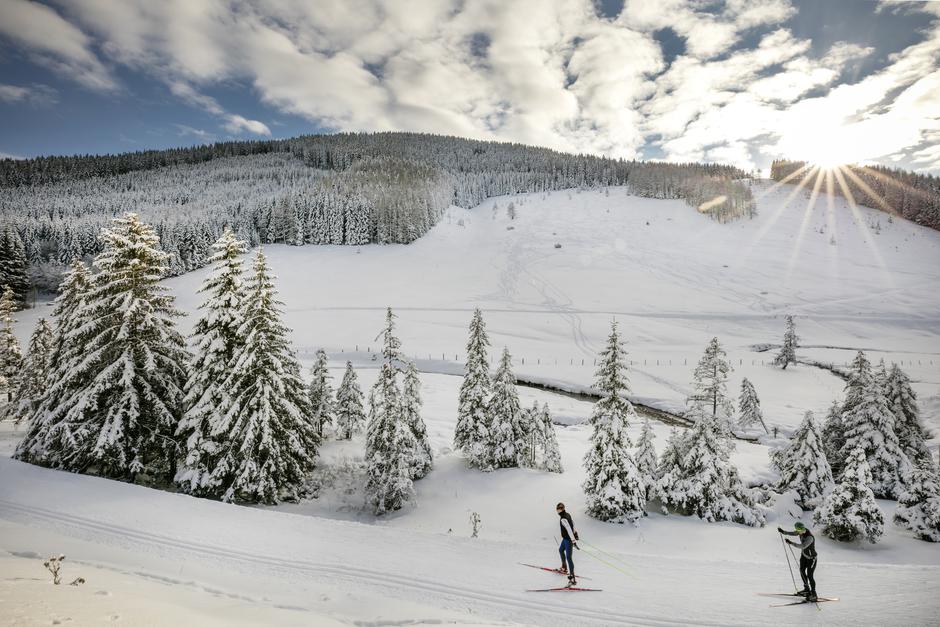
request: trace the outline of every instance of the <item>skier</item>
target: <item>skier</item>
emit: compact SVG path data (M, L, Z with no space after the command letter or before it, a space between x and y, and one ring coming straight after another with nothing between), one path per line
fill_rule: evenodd
M577 584L572 556L572 547L579 548L576 543L579 538L577 531L574 528L574 524L571 515L566 512L564 503L559 502L556 507L556 511L560 518L560 527L562 539L559 548L559 553L561 557L561 565L560 572L568 574L568 587L573 586Z
M800 547L801 553L799 564L800 574L805 588L797 593L802 596L806 596L807 601L813 602L817 601L816 586L814 575L817 562L817 554L815 546L815 538L808 528L801 522L795 522L794 527L795 531L790 532L778 527L778 532L784 535L793 536L799 536L800 542L786 540L787 544Z

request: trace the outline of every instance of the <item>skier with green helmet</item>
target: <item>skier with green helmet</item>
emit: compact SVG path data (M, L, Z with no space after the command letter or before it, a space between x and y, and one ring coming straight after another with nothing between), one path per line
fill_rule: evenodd
M801 554L799 564L800 575L805 588L796 594L806 597L807 601L815 602L817 598L814 574L817 562L817 555L814 536L803 523L798 521L794 525L794 531L787 531L779 527L777 532L789 536L798 536L801 541L795 542L787 539L786 543L801 548Z

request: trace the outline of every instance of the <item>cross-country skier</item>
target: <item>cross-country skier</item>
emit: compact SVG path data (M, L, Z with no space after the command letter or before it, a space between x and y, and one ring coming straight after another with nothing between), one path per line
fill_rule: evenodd
M562 564L560 570L563 573L568 573L568 585L573 586L577 584L575 577L575 570L572 555L572 551L573 547L577 547L578 533L575 529L571 515L566 512L564 503L559 502L556 507L556 511L560 518L561 542L559 549Z
M806 596L807 601L815 602L817 598L814 574L817 562L817 554L815 546L815 538L808 528L801 522L795 522L794 527L795 531L790 532L778 527L778 533L790 536L799 536L800 542L785 540L788 544L799 547L802 551L799 563L800 574L805 588L798 592L799 595Z

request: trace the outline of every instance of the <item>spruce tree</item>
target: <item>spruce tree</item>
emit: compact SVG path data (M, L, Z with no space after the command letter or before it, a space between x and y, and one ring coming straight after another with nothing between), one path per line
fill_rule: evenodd
M76 438L54 464L72 471L133 480L142 472L155 479L173 476L177 452L174 436L181 414L187 356L184 340L175 327L175 318L181 315L173 308L173 298L159 282L165 272L168 255L159 250L159 241L152 227L142 223L136 213L113 219L112 228L102 231L104 250L95 258L96 273L64 340L66 368L53 393L58 404L49 408L54 431L68 430Z
M739 409L738 426L744 429L747 429L754 425L759 423L766 433L770 433L764 421L759 399L753 385L747 378L742 378L741 393L739 399Z
M490 427L490 440L487 447L485 469L494 469L519 466L520 459L524 459L527 433L521 427L524 423L519 416L522 412L515 384L515 377L512 370L511 355L505 347L493 381L493 390L488 407L491 422Z
M53 340L53 330L44 318L40 318L34 331L31 336L26 357L22 360L20 370L16 378L16 390L13 400L7 407L6 416L18 422L33 415L38 407L49 380L50 365L50 356Z
M902 528L912 531L918 539L933 542L940 542L940 478L932 462L921 459L915 466L906 482L906 486L900 497L893 521Z
M490 421L488 407L491 385L487 351L489 344L481 311L477 309L474 313L470 326L464 375L459 394L458 415L454 439L454 448L463 451L473 466L486 467L486 452L490 438Z
M927 436L920 417L916 394L912 388L910 379L896 363L892 365L887 379L885 392L888 405L895 418L895 429L900 446L913 463L923 460L933 460L926 443Z
M71 391L68 382L68 375L84 356L83 346L67 340L82 321L77 314L85 304L85 300L91 284L91 277L85 264L79 260L74 260L60 285L60 292L54 303L53 315L54 327L48 362L49 372L44 389L29 420L28 432L17 447L14 457L26 462L58 468L67 467L69 457L77 451L79 440L86 436L84 425L78 422L69 422L67 414L55 413L56 408L62 406Z
M826 492L834 484L830 467L824 453L820 434L812 413L807 411L802 422L786 450L779 456L774 457L776 469L780 473L779 491L795 490L800 496L799 502L803 510L807 511L816 507Z
M625 352L614 320L605 348L601 353L594 386L602 397L595 403L590 420L592 431L589 449L584 459L586 477L583 486L586 497L588 515L604 521L637 523L640 518L646 515L646 487L629 451L631 444L627 431L631 420L636 418L634 407L626 397L629 392Z
M414 496L413 480L416 463L417 442L410 427L403 418L402 395L397 379L398 367L402 362L400 342L394 333L394 314L389 307L386 316L386 324L382 334L383 338L382 362L377 380L370 392L370 406L366 442L367 480L367 494L377 515L400 509Z
M10 288L13 293L13 310L19 310L25 306L30 287L27 271L28 267L28 261L22 239L16 229L8 225L0 235L0 290Z
M236 352L244 345L239 333L244 310L243 265L242 257L247 251L247 243L239 239L227 228L217 242L212 246L213 252L208 261L214 266L198 291L206 297L200 308L202 313L196 323L191 337L194 355L185 388L185 414L177 429L177 436L181 444L182 461L179 466L175 480L183 491L197 495L222 496L219 483L224 477L214 474L220 457L229 444L219 438L228 434L221 431L231 402L230 391L225 383L232 377Z
M733 411L731 403L727 395L727 378L732 369L717 337L710 341L693 374L693 393L688 400L691 405L699 404L713 416L720 418L723 426L727 426Z
M540 440L543 452L542 468L548 472L559 473L564 472L561 457L554 425L552 421L548 404L544 403L537 417L537 423L540 427Z
M732 444L728 439L726 430L719 422L720 418L711 414L711 407L694 404L689 414L695 421L688 434L681 441L681 461L676 465L677 470L659 492L664 504L670 505L684 515L694 515L708 522L727 520L751 526L762 526L765 518L754 505L753 500L741 482L736 468L730 460Z
M415 443L414 465L412 471L412 479L419 479L425 477L433 467L433 456L425 423L421 415L421 409L423 404L420 394L420 381L417 367L413 361L409 361L405 371L402 398L402 419L409 427Z
M847 452L841 482L823 501L814 516L814 524L822 528L823 534L837 541L848 542L863 538L874 544L884 532L884 517L877 504L871 488L872 476L862 448L857 447Z
M356 373L351 362L347 360L346 369L341 383L336 395L336 419L338 433L345 439L350 439L352 435L360 430L365 420L365 414L363 408L363 396Z
M856 448L861 448L865 455L872 478L871 488L877 497L896 499L903 487L903 476L910 467L910 462L900 447L894 428L894 415L889 409L881 386L877 380L868 361L860 350L854 361L852 373L846 389L846 400L842 416L845 432L844 456Z
M331 378L328 368L328 358L324 350L320 349L316 353L316 359L311 368L311 379L308 389L308 393L312 410L312 417L318 436L322 438L324 425L332 425L334 421L334 415L335 411L332 388L330 382Z
M794 321L792 315L786 315L786 328L784 336L783 344L780 351L776 356L774 360L774 364L780 366L785 370L790 363L796 363L796 357L795 350L798 344L798 337L796 334Z
M215 430L222 450L215 468L211 469L213 493L226 502L256 502L269 504L297 498L308 475L314 466L319 440L312 419L312 411L302 378L299 363L289 344L289 329L283 325L275 286L264 254L260 249L256 254L244 288L238 332L241 342L235 350L231 372L224 384L229 391L230 403L220 423Z
M667 505L669 501L669 495L676 483L684 474L683 462L684 458L683 452L686 448L686 437L688 432L684 434L674 427L671 431L659 460L656 470L657 480L650 491L650 496L660 499L663 513L668 513Z
M653 495L654 487L658 478L657 473L657 457L653 442L654 436L649 419L645 417L639 440L637 443L637 448L635 456L635 463L646 488L645 493L647 502Z
M5 286L0 297L0 394L2 394L5 405L11 403L17 386L17 379L23 357L20 346L13 332L12 326L14 322L13 313L17 308L16 298L11 288Z
M823 448L834 478L838 479L841 475L844 464L845 427L842 418L842 408L836 400L832 402L823 425L821 436Z

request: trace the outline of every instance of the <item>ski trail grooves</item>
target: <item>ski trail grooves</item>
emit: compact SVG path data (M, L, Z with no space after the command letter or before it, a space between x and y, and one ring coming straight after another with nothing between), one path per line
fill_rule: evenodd
M268 556L232 548L199 544L167 536L110 524L75 515L59 513L41 508L22 505L0 499L0 516L15 522L40 522L72 537L79 537L96 543L123 546L130 548L142 545L164 550L173 555L183 551L199 556L238 562L252 566L261 566L280 571L288 569L312 579L341 579L373 586L385 591L391 588L406 591L428 592L456 600L478 602L482 604L546 615L543 620L561 615L577 619L621 624L661 626L689 625L687 621L678 621L641 615L626 615L622 613L552 603L527 601L516 596L454 586L419 578L346 565L331 564ZM722 623L695 621L694 624L717 625Z

